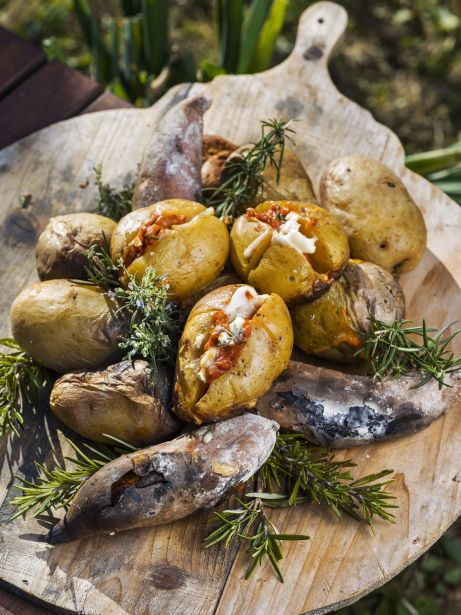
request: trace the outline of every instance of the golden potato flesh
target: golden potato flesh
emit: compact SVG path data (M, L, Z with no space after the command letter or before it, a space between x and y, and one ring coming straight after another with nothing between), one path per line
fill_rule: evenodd
M118 348L118 340L125 324L116 314L117 307L109 296L99 287L81 284L62 279L56 279L38 283L22 291L13 303L10 314L13 336L23 350L40 363L56 372L63 373L78 369L97 367L108 363L120 356Z
M259 291L265 293L276 293L289 303L295 303L309 300L325 291L341 273L347 262L349 255L347 237L338 220L328 212L314 204L291 201L267 201L248 211L237 219L231 231L231 257L233 265L240 276Z
M98 371L78 371L66 374L56 381L50 396L50 408L59 419L74 431L86 438L99 442L114 442L106 434L122 440L134 446L139 446L166 441L177 435L181 428L181 423L171 411L171 396L172 374L168 368L160 366L157 371L155 385L152 380L151 368L146 361L124 361Z
M191 311L180 341L176 369L173 410L184 420L198 424L225 419L247 408L253 407L257 398L264 394L270 387L275 378L284 370L291 355L293 344L293 335L289 312L283 300L278 295L258 295L252 287L241 285L230 285L219 288L202 298Z
M363 343L361 334L369 330L370 323L369 319L371 315L387 324L404 317L405 311L405 301L403 292L400 286L390 273L377 265L367 262L351 260L340 278L333 283L327 292L313 302L295 306L291 310L295 344L308 354L322 357L330 360L351 362L361 358L355 354Z
M111 255L115 262L121 258L127 267L128 272L140 280L148 267L153 267L158 275L167 276L170 287L171 298L175 300L183 300L193 295L216 279L220 274L227 260L229 251L229 235L225 224L215 216L212 209L191 201L173 199L165 201L131 212L120 221L113 234L111 242Z
M352 257L375 263L387 270L396 273L406 272L415 268L421 258L426 246L427 234L423 216L402 182L391 169L374 159L365 156L355 155L333 161L326 170L321 180L320 187L321 204L338 217L347 233Z
M36 259L38 275L41 280L55 279L60 278L87 279L86 268L88 264L86 252L90 246L95 245L105 247L106 241L110 241L112 233L116 226L114 221L106 217L92 213L74 213L54 217L50 219L46 227L39 237L36 249Z

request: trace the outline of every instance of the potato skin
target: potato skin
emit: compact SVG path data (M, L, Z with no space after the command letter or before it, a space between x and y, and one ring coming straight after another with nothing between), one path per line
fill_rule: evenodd
M76 283L69 280L58 279L41 282L23 290L13 303L10 314L13 336L24 351L46 367L59 373L63 373L78 369L98 367L109 363L122 356L118 346L118 339L125 326L125 322L115 315L117 307L109 297L99 287Z
M277 293L288 303L296 303L310 300L326 291L334 279L340 276L347 263L349 256L347 237L341 225L335 216L313 203L290 201L266 201L255 208L259 214L268 210L274 205L288 207L302 217L313 221L313 232L317 237L315 252L307 258L290 246L271 245L271 236L267 235L250 257L246 258L244 254L247 247L263 233L260 226L244 214L237 219L231 231L231 261L240 277L262 293Z
M111 255L115 262L119 259L125 260L128 252L128 244L136 235L138 231L153 215L165 212L185 215L186 222L165 231L153 247L149 247L145 253L134 260L128 267L128 272L141 279L147 267L154 267L157 275L168 276L171 298L180 301L192 296L217 278L223 269L229 255L229 234L224 223L215 216L203 214L208 211L205 206L191 201L176 199L171 199L131 212L120 221L113 234L111 242Z
M262 201L287 200L292 201L311 202L315 202L315 196L311 180L301 161L293 149L285 147L278 183L275 167L268 162L263 172Z
M99 442L114 443L102 434L108 434L135 446L139 446L161 442L170 439L178 434L182 424L171 411L171 392L173 377L172 371L164 366L158 366L155 385L153 384L150 366L146 361L125 361L110 366L106 369L98 371L79 371L66 374L56 381L50 396L50 408L59 419L74 431L84 437Z
M400 286L390 273L375 264L351 260L340 278L334 282L326 293L311 303L295 306L291 310L293 325L295 344L308 354L336 361L355 362L361 359L354 354L362 344L360 333L370 330L369 316L373 315L387 324L405 316L405 298Z
M290 317L287 307L281 298L273 293L268 297L253 316L250 335L236 364L229 370L207 385L199 379L197 363L203 351L194 344L198 335L204 335L204 344L212 327L212 319L214 311L223 307L231 298L237 288L243 285L230 285L216 289L201 299L192 310L187 321L179 344L174 391L173 410L181 419L198 424L218 421L234 415L254 406L256 399L268 390L275 379L285 368L291 355L293 344L293 335Z
M124 455L107 464L87 480L74 497L63 519L53 528L50 539L52 543L62 542L102 532L112 532L173 522L206 507L210 507L218 503L229 489L251 477L267 459L274 445L278 424L262 417L248 414L189 432L175 440Z
M116 226L116 222L107 217L92 213L72 213L51 218L44 230L39 237L36 249L36 261L39 278L45 280L60 278L87 279L86 268L88 264L85 251L92 245L105 246L104 235L109 242L112 234Z
M352 257L372 262L394 273L402 273L415 269L423 254L427 240L427 234L423 216L402 182L391 169L374 159L359 154L334 160L328 167L321 178L320 187L320 203L340 219L347 233Z

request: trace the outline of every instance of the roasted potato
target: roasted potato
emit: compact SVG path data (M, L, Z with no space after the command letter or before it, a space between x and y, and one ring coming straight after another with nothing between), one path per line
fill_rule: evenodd
M200 428L171 441L125 455L107 464L87 480L74 497L64 517L52 530L51 543L58 543L102 532L112 532L167 523L183 518L201 509L210 507L218 503L227 491L239 483L247 480L260 468L272 451L278 426L276 422L254 415L249 414L213 425Z
M361 334L370 328L370 315L388 324L405 316L405 299L401 287L391 274L377 265L362 261L350 260L340 278L333 283L326 293L313 302L292 307L291 312L295 344L308 354L325 358L330 360L351 362L361 360L355 354L363 343Z
M114 261L123 260L129 273L140 279L148 267L154 267L157 275L167 275L170 287L171 298L179 301L190 297L215 280L220 274L227 260L229 251L229 235L225 224L215 216L213 210L195 202L178 199L171 199L131 212L120 221L112 235L111 246L111 254Z
M56 381L50 396L50 408L59 419L74 431L86 438L99 442L114 442L103 434L108 434L135 446L140 446L165 441L177 435L181 428L181 423L171 411L171 392L173 377L172 371L164 366L158 367L154 385L149 364L143 360L121 362L99 371L77 371L66 374Z
M187 321L180 341L177 360L173 410L185 421L193 421L198 424L220 420L254 406L255 400L269 388L274 380L284 369L291 355L293 344L292 328L287 307L278 295L258 295L253 288L243 285L230 285L216 289L201 299L192 310Z
M10 314L13 336L23 350L40 363L54 371L64 373L78 369L97 367L110 363L119 358L118 340L125 326L124 320L117 315L117 308L110 296L106 295L101 288L60 279L38 283L22 291L13 303Z
M114 221L106 217L92 213L74 213L54 217L50 219L46 227L39 237L36 249L36 261L39 278L45 280L60 278L87 279L86 268L88 263L86 252L90 246L95 245L105 247L105 240L110 241L112 233L116 226Z
M423 216L403 184L393 171L378 161L365 156L353 155L333 161L324 172L320 184L320 197L322 205L338 217L347 233L352 257L365 260L376 264L393 273L402 273L414 269L422 257L427 242L427 234Z
M238 146L217 135L205 135L203 138L203 154L201 171L202 185L204 189L215 188L219 186L222 180L222 176L224 165L229 157L238 147Z
M231 231L231 260L240 277L261 292L279 294L288 304L309 300L326 291L334 279L339 277L347 262L349 255L347 237L338 220L330 213L314 204L290 201L267 201L248 211L237 219Z

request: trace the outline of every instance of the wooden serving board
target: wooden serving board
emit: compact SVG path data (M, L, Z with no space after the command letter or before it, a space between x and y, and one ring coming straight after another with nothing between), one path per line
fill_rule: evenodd
M11 522L14 474L34 476L33 458L48 464L63 457L62 431L46 410L28 418L24 437L0 443L0 583L58 612L94 614L237 615L323 613L352 602L391 578L430 547L461 512L461 427L458 407L415 436L338 453L338 458L349 457L358 463L357 475L393 467L397 477L395 490L399 505L396 526L377 522L375 534L351 520L336 521L324 510L313 507L279 511L273 515L281 532L310 534L311 541L283 544L285 582L282 586L266 564L248 582L243 579L249 561L244 547L202 549L208 513L170 525L87 539L50 548L46 541L46 531L33 519ZM207 93L215 100L205 119L207 133L216 132L239 144L257 138L260 119L296 117L296 148L317 187L322 169L335 157L356 153L368 154L390 165L402 178L424 214L429 233L429 247L418 269L402 278L410 317L427 319L437 327L460 318L461 249L461 209L428 182L404 169L404 152L395 134L375 121L369 113L340 94L330 80L326 64L346 29L347 17L343 8L323 1L311 7L301 18L295 50L283 64L255 76L220 76L211 83L178 86L149 110L116 110L83 116L52 126L0 152L2 267L0 277L3 334L8 334L8 308L20 289L35 281L34 247L37 236L52 214L91 209L95 194L94 186L80 188L90 176L89 164L103 162L106 180L120 184L127 175L133 174L146 146L165 112L183 98ZM21 209L19 196L31 193L33 203Z

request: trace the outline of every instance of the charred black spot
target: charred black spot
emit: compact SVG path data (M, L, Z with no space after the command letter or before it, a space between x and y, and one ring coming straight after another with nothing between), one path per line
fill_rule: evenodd
M313 45L315 46L312 46L304 52L303 56L306 60L310 61L314 61L318 60L323 57L323 50L318 46Z
M386 430L386 436L395 436L408 433L411 431L416 430L424 426L424 421L422 415L417 411L411 403L409 403L401 406L398 416L389 423Z
M396 186L395 182L387 181L385 182L387 186L391 188L395 188Z
M180 588L186 583L187 577L185 571L178 567L167 564L153 566L151 577L153 585L158 589L167 590L175 590Z
M381 242L379 246L381 250L382 249L387 249L388 247L388 242L386 241L382 241L384 242Z
M8 245L21 243L30 244L35 244L37 238L39 226L38 221L33 214L23 209L16 209L7 217L3 225L2 234L5 240Z

